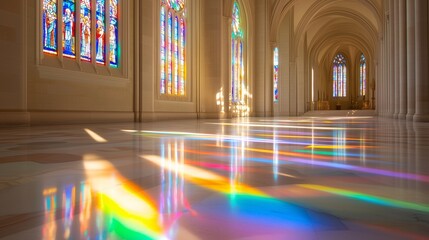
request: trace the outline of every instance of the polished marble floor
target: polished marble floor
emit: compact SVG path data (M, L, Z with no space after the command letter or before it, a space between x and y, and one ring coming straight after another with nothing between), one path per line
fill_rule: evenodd
M0 239L9 239L259 239L429 239L429 124L390 120L373 117L315 117L311 118L256 118L225 120L193 120L146 123L96 124L60 126L6 127L0 128Z

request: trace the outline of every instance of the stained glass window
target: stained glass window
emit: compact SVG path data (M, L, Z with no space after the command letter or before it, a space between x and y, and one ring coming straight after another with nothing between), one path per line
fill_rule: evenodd
M186 71L185 64L185 39L186 33L185 26L185 22L183 18L180 18L180 45L181 47L179 49L180 61L179 68L180 73L179 92L180 95L185 95L185 76Z
M90 0L81 0L80 18L81 24L81 32L80 30L81 38L81 59L85 61L91 61L91 4Z
M243 41L244 34L241 25L240 7L236 0L233 5L232 24L231 56L231 62L232 66L231 73L232 78L231 81L231 103L237 106L240 105L246 106L245 97L246 91L244 79L244 72L243 49ZM242 109L237 109L236 108L237 112L242 112Z
M43 51L46 53L53 54L57 54L57 0L43 0Z
M181 96L185 96L186 70L186 61L185 57L186 53L186 29L185 6L185 0L161 0L160 23L160 93L163 94Z
M345 55L339 54L334 58L333 65L333 97L346 97L347 89L347 71L346 60L344 56Z
M367 76L366 63L366 59L364 55L365 54L362 54L360 60L360 96L365 96L366 94L366 88Z
M179 12L183 10L185 6L185 0L166 0L164 1L163 1L169 8L175 10L177 12Z
M63 3L63 17L62 15L63 23L63 56L71 58L75 58L75 33L75 0L64 0Z
M274 102L278 102L279 95L278 90L278 81L279 75L278 71L279 63L279 54L277 46L274 50L273 65L273 100Z
M95 53L95 57L96 63L104 65L110 62L110 67L118 67L120 54L119 39L119 0L42 0L42 27L43 33L42 40L43 52L49 54L58 55L58 46L62 46L62 56L68 58L76 59L88 62L92 62L92 54ZM181 4L175 5L171 2L175 8L180 8ZM93 23L95 26L95 35L92 31ZM59 6L62 6L62 10L57 11ZM92 7L95 6L95 15L94 13ZM182 33L178 31L178 36ZM60 39L57 38L60 33ZM58 18L60 21L58 26ZM80 41L76 41L77 37ZM109 51L109 56L106 55Z
M102 64L106 63L105 62L105 10L105 0L97 0L96 3L96 59L97 63Z
M113 68L118 66L119 53L118 34L118 1L120 0L110 0L110 27L109 31L110 51L110 64Z
M167 63L166 53L167 49L166 36L166 11L164 6L161 7L160 20L160 33L161 31L160 40L161 40L160 45L160 61L161 59L160 68L160 78L161 82L160 87L160 93L165 95L166 91L166 81L167 77L166 75L168 67L166 61Z

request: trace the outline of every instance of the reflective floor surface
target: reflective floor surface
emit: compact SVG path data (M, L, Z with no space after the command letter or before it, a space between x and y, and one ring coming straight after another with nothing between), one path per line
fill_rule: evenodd
M369 117L342 118L338 117L313 118L256 118L225 120L193 120L135 124L105 124L58 126L12 127L0 128L0 239L193 239L365 239L429 239L429 124L400 121Z

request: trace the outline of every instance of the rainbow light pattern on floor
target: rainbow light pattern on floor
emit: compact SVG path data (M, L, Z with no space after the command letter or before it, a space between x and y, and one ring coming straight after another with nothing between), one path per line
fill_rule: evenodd
M45 204L45 221L43 233L48 239L60 234L65 238L74 238L72 228L79 229L79 238L84 239L95 237L101 239L200 239L212 234L219 239L255 237L281 239L286 236L296 239L312 239L316 231L350 231L361 228L367 229L388 238L396 235L418 239L423 239L420 233L404 228L395 229L395 218L385 222L372 220L370 216L347 215L362 208L370 208L374 216L405 215L416 216L423 221L429 212L429 205L422 195L429 182L429 176L415 169L403 168L402 158L418 155L424 143L403 147L398 152L394 148L403 143L390 144L389 131L376 132L377 128L367 125L373 118L346 118L279 120L232 120L220 122L204 121L198 123L201 130L186 126L177 131L161 127L115 130L114 134L107 134L95 126L80 132L87 141L92 141L94 148L101 149L98 154L85 154L83 160L85 180L78 184L46 189L43 193ZM138 149L132 148L122 142L124 137L132 140ZM60 220L55 220L56 208L63 214ZM107 152L111 153L112 159L102 156ZM380 141L375 134L382 134L384 141ZM400 185L412 186L398 191ZM391 161L386 156L396 159Z

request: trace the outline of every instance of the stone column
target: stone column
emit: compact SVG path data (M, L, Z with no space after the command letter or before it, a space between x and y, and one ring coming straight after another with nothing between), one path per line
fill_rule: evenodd
M414 117L414 121L422 121L429 122L429 96L428 61L428 4L427 0L415 0L415 27L416 35L415 33L416 43L416 76L416 109Z
M415 112L415 98L416 100L415 93L415 0L407 0L406 9L407 7L407 109L408 107L407 113L407 117L406 115L407 120L412 120Z
M383 99L384 103L383 108L384 113L383 116L385 117L389 116L389 80L391 75L390 72L390 63L391 61L389 55L391 37L390 34L390 29L391 15L390 10L387 14L386 19L387 19L385 25L385 51L384 56L385 60L383 65L386 69L385 71L385 75L383 83L384 84L383 89L384 94ZM387 6L389 2L388 0L387 0L386 1Z
M399 70L400 66L399 57L399 8L399 0L394 0L394 36L395 42L394 49L395 47L393 59L394 57L394 83L395 87L394 96L394 111L393 118L398 118L400 107L400 80L399 76L400 74Z
M385 114L385 106L384 108L385 102L385 90L386 68L386 59L387 61L386 52L386 44L387 40L386 35L386 30L384 27L383 36L381 42L382 51L381 52L381 68L382 72L381 73L381 77L378 82L378 86L376 86L377 95L376 97L377 103L376 108L378 111L378 115L380 116L384 116ZM387 19L387 16L384 18Z
M399 15L399 73L399 94L400 102L400 106L398 118L401 119L405 119L407 114L407 40L406 9L406 0L399 0L399 9L398 7Z
M391 14L387 6L385 15L386 13L385 19L386 19L384 27L384 61L383 66L385 70L384 72L383 83L383 87L382 85L381 90L383 93L382 102L383 100L382 111L382 116L385 117L389 115L389 90L390 68L390 60L389 56L390 42L391 37L390 36L390 28ZM385 3L388 7L389 1L390 0L385 0L384 4Z
M389 57L390 61L389 78L387 83L389 87L389 117L393 117L393 115L395 111L395 60L394 62L395 54L394 56L395 50L395 43L396 39L394 37L394 29L395 31L394 24L395 15L394 8L394 0L390 0L389 3L390 18L389 31L390 31L389 36L390 39L389 44L390 48L389 49Z
M222 61L221 65L222 77L222 91L224 102L224 113L220 115L228 118L232 118L233 116L230 106L231 103L229 97L231 93L231 63L231 39L230 37L232 33L231 25L232 23L232 17L222 16L222 25L221 30L225 31L228 34L222 35L221 40L223 44L222 45L221 61Z

